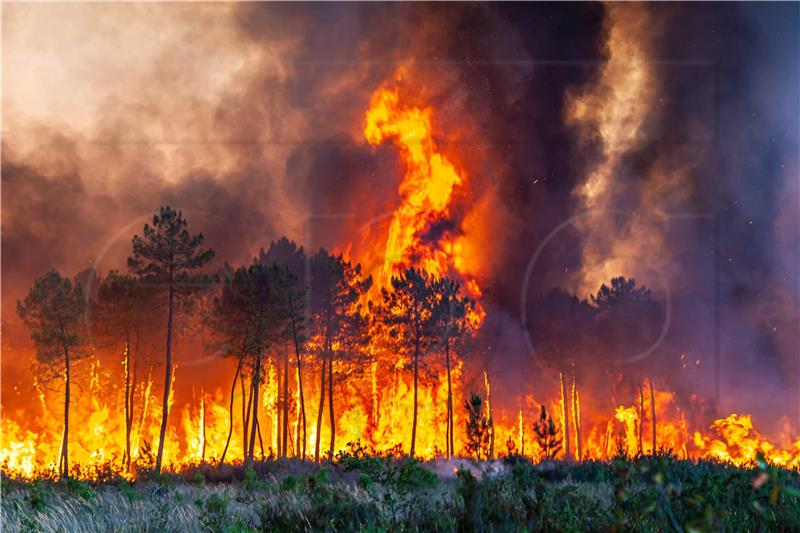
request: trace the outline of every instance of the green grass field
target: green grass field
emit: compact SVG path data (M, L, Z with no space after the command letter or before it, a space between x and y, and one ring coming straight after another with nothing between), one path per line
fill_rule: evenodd
M2 480L3 532L122 532L207 531L211 532L292 531L788 531L800 531L800 474L762 464L747 469L707 462L696 463L663 456L597 462L532 464L523 458L477 463L462 460L421 462L342 453L338 462L322 466L293 460L263 461L246 470L240 466L199 466L180 474L144 475L134 484L121 479L69 482Z

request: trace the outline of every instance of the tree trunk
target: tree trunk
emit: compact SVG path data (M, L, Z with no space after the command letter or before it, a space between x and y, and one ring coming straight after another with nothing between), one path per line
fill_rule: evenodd
M61 476L64 479L69 479L68 445L69 439L69 416L70 394L70 387L71 383L70 374L70 357L68 348L64 346L65 362L65 393L64 416L64 431L62 445L62 449L60 461L62 465Z
M162 410L162 418L160 430L160 434L156 464L156 471L161 472L165 437L167 426L169 406L168 404L171 386L172 371L171 354L171 346L173 323L173 309L174 289L171 278L170 283L168 299L168 316L166 342L166 362L164 392Z
M571 460L572 458L570 438L569 403L567 399L567 391L566 389L567 385L564 379L563 369L560 373L560 378L563 413L563 428L564 436L563 434L564 446L564 460Z
M292 312L291 325L295 349L297 372L298 388L302 426L302 452L301 459L305 460L306 456L307 434L307 429L303 387L301 365L301 356L296 324L293 311ZM300 452L301 448L298 444L298 453ZM300 434L298 429L298 436Z
M333 396L333 367L334 353L332 347L332 343L329 342L329 353L328 376L329 413L330 427L330 444L328 456L329 461L333 461L335 445L335 422Z
M251 398L248 398L248 392L246 389L246 380L244 374L240 374L240 384L242 400L242 415L243 437L242 443L243 451L242 460L246 459L248 448L249 422L250 404ZM251 391L252 387L248 389Z
M413 458L415 454L416 434L418 415L418 371L419 349L419 335L416 336L415 342L413 376L413 410L412 433L410 452L410 456Z
M287 457L288 441L289 415L289 358L288 347L284 345L284 360L283 383L283 441L282 445L283 451L283 457Z
M131 356L132 368L129 400L130 410L130 429L127 437L130 441L132 435L135 407L135 399L137 380L136 382L137 375L138 359L137 355L140 349L140 334L137 330L135 343L135 347ZM129 454L127 468L130 469L130 464L132 460L131 454Z
M327 358L324 353L321 359L321 372L319 405L316 428L315 451L315 462L319 463L320 459L320 452L321 430L325 398L325 394L326 368Z
M654 456L657 451L657 432L656 413L656 409L654 392L654 388L652 378L648 380L649 382L650 395L651 407L652 429L652 452Z
M253 370L252 384L251 386L252 390L250 398L251 402L249 402L252 407L252 413L250 419L251 427L250 432L247 458L244 465L249 466L253 461L253 455L255 443L255 439L258 428L258 401L261 367L261 354L259 353L256 359L255 366Z
M201 460L201 464L205 463L206 443L206 420L205 401L205 397L204 386L201 386L201 431L202 439Z
M261 460L264 461L265 457L265 453L264 449L262 436L261 431L260 424L257 420L256 423L256 427L255 431L257 431L258 435L259 442L261 455Z
M447 441L446 445L447 451L447 459L451 458L454 454L454 448L453 444L454 440L453 433L453 398L452 391L451 370L450 357L449 342L447 339L445 342L446 361L447 381L448 390L447 403Z
M238 359L238 361L231 388L229 408L229 431L227 437L225 446L219 462L223 464L227 453L232 436L233 430L233 415L236 384L239 378L243 360L243 352ZM243 400L243 406L244 404L244 398Z
M282 371L280 361L279 362L276 356L273 360L276 375L275 398L275 410L273 419L276 451L276 458L284 457L283 456L281 424L282 386Z
M576 443L577 459L579 460L583 457L580 412L580 405L577 378L575 374L573 374L573 385L572 389L573 405L573 418L576 435Z
M125 393L124 411L125 427L125 452L123 458L123 465L126 469L130 467L131 444L130 440L132 420L131 395L131 388L130 379L131 373L130 369L131 359L131 348L130 335L126 331L125 378Z
M638 448L639 454L644 454L643 445L643 436L644 414L644 401L643 388L640 380L638 385L639 393L640 407L639 411L638 438Z

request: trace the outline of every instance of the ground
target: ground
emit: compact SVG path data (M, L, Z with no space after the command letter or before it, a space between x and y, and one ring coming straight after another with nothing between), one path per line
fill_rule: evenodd
M98 481L26 481L3 478L2 493L3 531L83 532L106 531L132 532L197 531L225 532L282 531L769 531L800 531L800 474L762 463L746 469L717 463L684 461L668 456L617 459L607 462L533 464L522 457L477 463L466 460L439 460L424 462L356 454L340 454L338 462L320 465L294 460L259 461L251 467L198 465L177 474L140 473L136 482L115 478Z

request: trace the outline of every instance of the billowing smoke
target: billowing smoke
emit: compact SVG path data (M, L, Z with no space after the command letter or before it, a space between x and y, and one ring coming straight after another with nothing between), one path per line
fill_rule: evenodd
M162 4L60 5L15 4L3 8L2 274L4 323L14 323L14 305L37 275L53 267L71 275L92 265L101 272L123 267L132 236L162 203L180 207L222 261L240 265L283 234L311 248L326 246L359 254L359 246L388 221L402 173L392 146L369 147L362 136L363 115L373 91L404 66L421 102L435 109L438 140L470 178L452 210L452 227L469 235L488 310L478 369L490 368L500 398L538 390L553 376L532 360L520 315L524 299L559 285L585 299L613 276L634 277L670 309L669 331L647 364L678 393L713 397L718 373L724 408L796 416L800 377L798 157L798 6L598 5L406 5ZM528 270L527 295L521 290Z

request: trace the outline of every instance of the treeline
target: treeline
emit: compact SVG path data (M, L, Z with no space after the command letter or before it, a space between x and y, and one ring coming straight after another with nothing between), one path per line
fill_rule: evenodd
M236 368L230 387L228 436L219 462L225 462L234 429L234 398L237 387L241 390L244 463L252 463L260 428L258 412L268 357L282 365L279 453L285 457L289 444L289 374L296 374L299 413L293 448L303 459L312 455L306 448L310 431L315 430L313 457L318 462L323 455L321 433L326 411L330 435L326 456L332 460L336 449L335 370L365 368L377 354L385 353L408 360L413 378L413 410L409 452L413 457L417 439L419 366L434 363L446 369L447 391L445 455L455 455L452 368L454 353L464 354L476 331L476 303L464 294L458 281L410 268L393 277L387 287L378 289L358 265L323 248L312 254L285 238L273 243L249 264L235 269L226 263L217 273L207 271L215 253L204 246L203 234L192 234L181 212L164 206L133 240L127 272L111 271L88 296L82 283L77 283L53 270L36 279L26 298L18 304L18 314L29 327L36 349L36 372L39 379L64 379L64 429L59 464L60 475L69 475L69 411L71 392L71 364L102 347L124 352L124 412L126 437L123 466L130 469L137 369L143 352L163 351L164 375L160 436L155 461L156 471L162 468L173 367L172 359L177 313L183 317L182 323L197 325L210 334L204 343L222 357L236 359ZM582 457L580 419L570 414L578 412L579 382L583 369L620 368L615 364L624 360L626 373L638 387L640 410L639 449L643 451L644 392L641 385L648 372L642 362L657 345L663 312L646 287L637 287L634 280L620 277L603 286L588 302L558 288L528 300L526 324L534 355L559 373L562 399L561 432L543 412L533 429L547 456ZM493 455L493 426L490 419L484 421L479 398L471 398L463 405L468 417L465 428L466 452L477 457ZM657 449L652 381L648 378L652 425L652 450ZM308 398L302 388L309 378L318 380L318 398ZM306 407L308 401L317 402L316 420L307 420ZM164 338L164 346L155 347L153 341ZM307 360L317 375L308 375ZM611 380L612 402L617 381Z
M64 427L58 471L63 478L69 475L69 414L71 391L71 365L100 347L122 347L124 355L124 410L126 437L123 465L130 469L136 369L144 344L164 333L164 384L161 425L155 468L161 470L169 412L176 314L189 315L210 332L210 342L221 356L235 358L237 367L231 384L228 437L220 462L225 460L234 427L234 395L237 385L243 392L242 426L245 463L252 463L259 431L258 409L267 356L272 355L283 364L281 452L285 457L289 438L289 366L297 375L300 415L295 450L305 457L310 421L306 419L306 399L302 385L307 378L302 362L311 356L320 372L316 435L320 436L326 406L330 433L327 455L332 460L335 450L334 364L345 362L357 367L380 348L410 360L414 393L410 454L415 454L418 412L417 396L421 361L429 355L441 356L448 375L446 454L453 455L453 396L450 370L455 348L473 335L475 302L463 294L459 282L411 268L392 278L389 287L380 289L379 297L366 298L373 280L362 273L361 266L322 248L312 255L285 238L276 242L249 265L234 269L226 264L218 273L205 272L215 253L204 247L203 234L192 234L181 211L163 206L139 235L134 235L126 274L113 271L99 281L96 293L89 299L83 286L53 270L36 279L26 298L17 303L19 315L28 326L36 348L36 371L42 379L64 379ZM321 438L317 438L313 455L317 462L321 458ZM293 350L293 363L287 351L278 349L289 345Z

